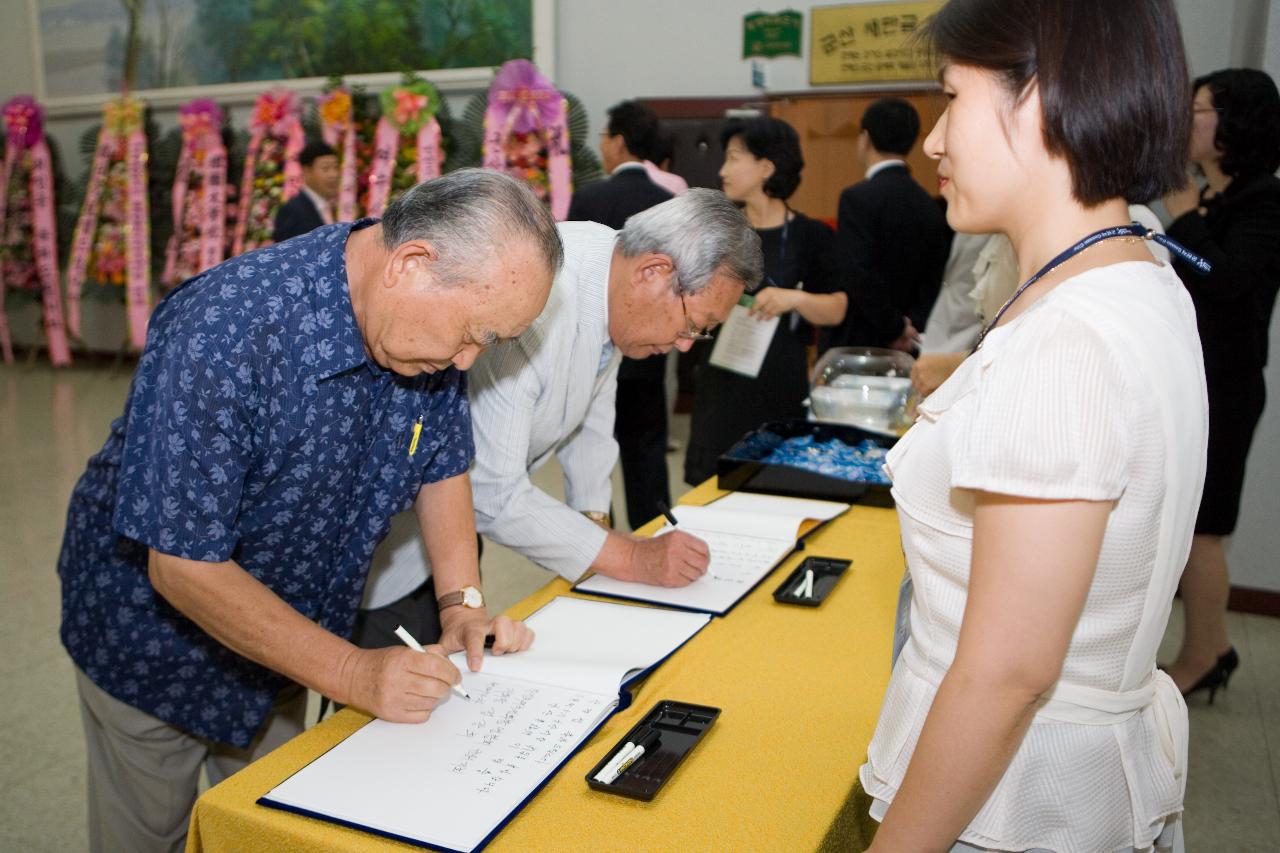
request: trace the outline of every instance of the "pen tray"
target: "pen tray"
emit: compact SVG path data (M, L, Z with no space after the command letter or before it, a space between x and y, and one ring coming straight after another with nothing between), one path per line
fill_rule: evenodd
M661 700L634 726L608 750L586 776L587 784L594 790L646 801L651 801L719 716L722 709L670 700ZM599 782L594 777L630 741L644 729L651 729L659 733L660 740L656 747L642 756L610 784Z
M792 571L774 591L773 596L778 603L816 607L821 604L834 588L842 575L851 564L849 560L810 556ZM810 567L814 572L813 597L798 596L794 593Z

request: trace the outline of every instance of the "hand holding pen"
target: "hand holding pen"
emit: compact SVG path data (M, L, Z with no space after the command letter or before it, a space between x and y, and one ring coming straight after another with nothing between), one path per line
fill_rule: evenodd
M422 653L406 647L363 649L354 647L340 664L343 695L333 697L390 722L419 723L428 719L437 705L462 678L456 666L445 657L438 646L423 648Z
M696 537L677 529L660 536L636 539L632 544L631 576L625 579L666 587L683 587L705 575L710 559L710 552L706 543ZM661 506L662 511L673 527L675 518L667 507Z

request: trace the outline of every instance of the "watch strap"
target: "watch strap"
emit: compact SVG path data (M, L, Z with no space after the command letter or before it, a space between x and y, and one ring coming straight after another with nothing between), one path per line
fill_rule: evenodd
M450 607L462 604L465 596L462 589L446 594L437 598L438 609L442 611Z

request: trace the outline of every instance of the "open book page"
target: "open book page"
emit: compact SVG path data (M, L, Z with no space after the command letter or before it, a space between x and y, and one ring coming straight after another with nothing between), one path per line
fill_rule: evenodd
M688 529L689 533L707 542L711 556L707 573L687 586L674 588L624 581L596 574L574 587L583 592L651 602L717 614L726 612L781 560L795 545L794 539L787 541Z
M671 588L618 580L598 574L578 584L575 588L584 592L647 601L712 613L724 613L744 595L788 553L794 548L798 530L805 519L801 516L773 515L756 512L724 511L716 503L706 507L677 506L673 511L680 529L705 541L711 554L707 573L687 587ZM655 535L671 532L668 526Z
M470 700L449 694L426 723L410 725L373 721L269 792L264 803L451 850L469 851L475 848L551 774L617 705L619 688L629 673L658 664L707 624L707 615L559 597L526 620L536 632L532 649L516 655L486 656L482 672L472 673L457 659Z
M706 508L726 512L745 512L802 519L810 519L823 522L828 521L842 514L850 508L849 504L840 502L795 498L748 492L733 492L711 504Z
M762 512L724 510L719 501L707 506L677 506L671 511L679 523L679 529L689 532L700 531L712 531L727 534L794 542L802 517Z
M579 599L561 596L544 606L525 621L535 633L535 642L529 650L518 655L486 656L481 672L493 676L507 676L544 684L552 684L614 696L630 672L646 668L665 658L708 622L709 616ZM470 691L464 654L450 656L464 676L463 686Z
M466 678L471 701L450 694L424 724L401 724L373 721L269 792L264 799L270 804L461 852L472 850L526 798L585 738L616 704L617 697L491 677L480 672Z
M767 353L780 319L777 315L768 319L756 319L748 313L755 297L745 294L738 304L733 307L718 333L709 358L711 365L751 378L757 377Z

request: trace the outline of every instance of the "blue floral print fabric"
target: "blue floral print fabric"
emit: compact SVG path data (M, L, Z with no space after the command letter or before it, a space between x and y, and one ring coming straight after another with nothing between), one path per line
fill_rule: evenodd
M343 637L351 633L373 551L394 515L410 507L421 486L467 472L474 454L464 374L454 369L409 378L384 370L367 358L349 297L344 260L347 237L373 221L324 226L302 237L233 259L181 285L156 307L124 411L73 491L58 567L63 589L62 640L73 660L93 682L118 699L198 736L240 747L248 746L287 680L222 646L158 595L147 578L148 549L206 563L233 560L307 618ZM408 452L417 420L423 423L416 449Z

